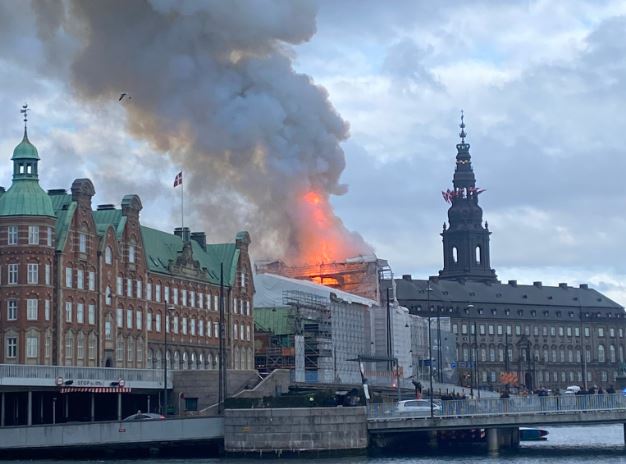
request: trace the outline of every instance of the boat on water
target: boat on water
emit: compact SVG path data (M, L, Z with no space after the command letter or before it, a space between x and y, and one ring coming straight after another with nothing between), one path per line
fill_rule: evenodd
M542 441L547 440L547 436L549 432L546 430L536 428L526 427L520 427L519 429L520 437L520 441Z

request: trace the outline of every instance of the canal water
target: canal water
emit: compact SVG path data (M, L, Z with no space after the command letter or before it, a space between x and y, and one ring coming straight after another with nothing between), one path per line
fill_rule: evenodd
M373 457L361 456L340 458L334 457L321 459L303 458L269 459L226 459L178 458L164 459L160 458L131 460L43 460L38 462L49 464L93 464L99 462L106 464L221 464L250 464L254 463L273 464L281 463L286 464L439 464L447 463L468 464L480 463L497 464L611 464L626 463L626 452L622 425L601 425L599 426L573 427L557 427L543 428L549 431L548 440L541 442L523 442L518 450L511 452L502 452L496 456L489 456L484 451L468 453L448 454L410 455L383 457ZM0 464L17 464L25 461L0 461Z

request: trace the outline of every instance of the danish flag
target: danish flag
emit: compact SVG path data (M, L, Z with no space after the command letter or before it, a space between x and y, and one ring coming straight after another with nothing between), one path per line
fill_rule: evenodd
M183 182L182 171L176 175L174 182L174 188L178 186L178 185L182 185Z

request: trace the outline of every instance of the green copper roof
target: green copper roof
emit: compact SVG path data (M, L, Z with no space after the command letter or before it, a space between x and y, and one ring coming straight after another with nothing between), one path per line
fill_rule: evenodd
M108 227L112 226L115 232L116 238L121 239L127 220L126 216L123 216L121 209L112 209L110 210L101 210L93 211L92 213L97 230L98 235L104 235Z
M207 270L209 283L220 284L220 263L224 263L224 284L230 286L234 285L239 257L239 252L234 243L228 244L207 245L206 251L196 242L191 240L193 259L197 260L202 268ZM149 270L157 273L170 274L169 267L170 261L175 261L183 247L183 240L178 236L144 226L141 229L145 254Z
M22 179L14 181L12 185L6 193L0 197L0 216L44 216L55 217L55 215L50 198L34 179Z
M29 140L25 129L23 138L21 142L15 147L13 154L12 160L23 159L32 159L39 160L38 152L36 148Z

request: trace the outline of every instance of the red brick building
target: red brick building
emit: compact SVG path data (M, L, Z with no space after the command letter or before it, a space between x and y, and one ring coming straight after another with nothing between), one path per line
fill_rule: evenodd
M25 131L23 140L13 152L13 181L9 190L0 192L0 335L2 342L0 363L141 368L163 368L165 331L167 335L167 358L171 369L218 369L220 269L223 268L226 358L229 369L250 369L254 368L252 300L254 292L248 248L251 241L247 232L239 232L232 243L207 244L205 233L178 228L172 234L143 226L140 221L141 201L137 195L124 195L119 209L111 205L100 205L94 210L91 202L96 190L89 179L75 179L69 193L62 189L45 191L39 186L37 149L30 142Z

